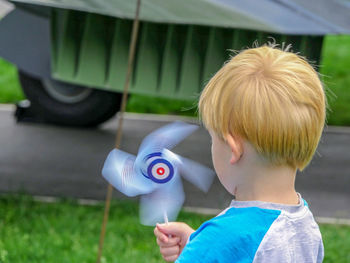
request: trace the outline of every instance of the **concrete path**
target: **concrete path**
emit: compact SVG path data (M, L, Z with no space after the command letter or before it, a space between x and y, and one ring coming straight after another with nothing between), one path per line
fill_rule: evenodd
M108 153L114 146L117 118L113 119L97 129L75 129L24 123L16 124L13 115L13 108L6 106L0 106L0 193L17 192L21 191L29 194L45 196L64 196L100 200L104 199L107 185L100 174L104 160ZM307 169L297 177L297 189L308 202L315 216L331 218L350 218L350 128L329 127L325 132L318 150L318 154ZM127 114L124 123L122 149L135 154L143 137L153 130L171 121L175 117ZM204 194L185 182L186 206L218 209L222 209L230 203L230 196L216 180L208 194ZM204 129L200 129L175 148L175 152L207 165L211 166L209 136ZM113 198L123 198L119 193L115 192Z

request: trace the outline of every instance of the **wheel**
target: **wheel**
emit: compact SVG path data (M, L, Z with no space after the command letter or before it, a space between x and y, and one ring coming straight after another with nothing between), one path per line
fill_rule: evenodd
M20 81L24 93L31 103L31 107L34 113L38 115L46 122L67 126L95 126L111 118L120 109L122 94L106 91L83 87L83 86L74 85L50 79L41 80L25 73L20 71L19 76Z

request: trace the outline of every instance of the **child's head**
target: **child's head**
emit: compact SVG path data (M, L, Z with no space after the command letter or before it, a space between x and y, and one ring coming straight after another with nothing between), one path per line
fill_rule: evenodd
M205 126L223 140L228 133L246 140L253 146L257 153L270 163L277 166L284 165L303 170L311 160L319 141L325 121L326 105L326 99L322 84L317 73L304 58L292 53L268 46L243 50L225 64L211 79L202 92L199 103L199 112Z

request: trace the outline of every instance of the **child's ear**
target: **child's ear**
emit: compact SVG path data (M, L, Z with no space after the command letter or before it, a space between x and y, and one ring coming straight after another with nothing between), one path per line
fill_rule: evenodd
M230 161L231 164L234 164L240 159L243 154L243 143L242 139L236 136L234 136L229 133L225 137L225 139L227 143L231 150L232 154Z

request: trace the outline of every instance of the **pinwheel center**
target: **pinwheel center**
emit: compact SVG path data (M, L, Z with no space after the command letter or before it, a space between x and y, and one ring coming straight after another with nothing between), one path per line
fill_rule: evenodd
M160 175L164 175L165 171L164 168L158 168L157 170L157 174Z
M173 178L174 174L174 168L172 164L167 160L162 158L160 158L153 160L148 166L147 173L148 175L151 180L157 183L164 183L168 182Z
M148 154L148 155L144 157L143 161L145 162L146 166L145 168L141 168L141 171L144 176L149 179L150 179L149 175L148 174L148 167L154 160L162 158L161 157L161 153L159 152L153 152L155 153Z

